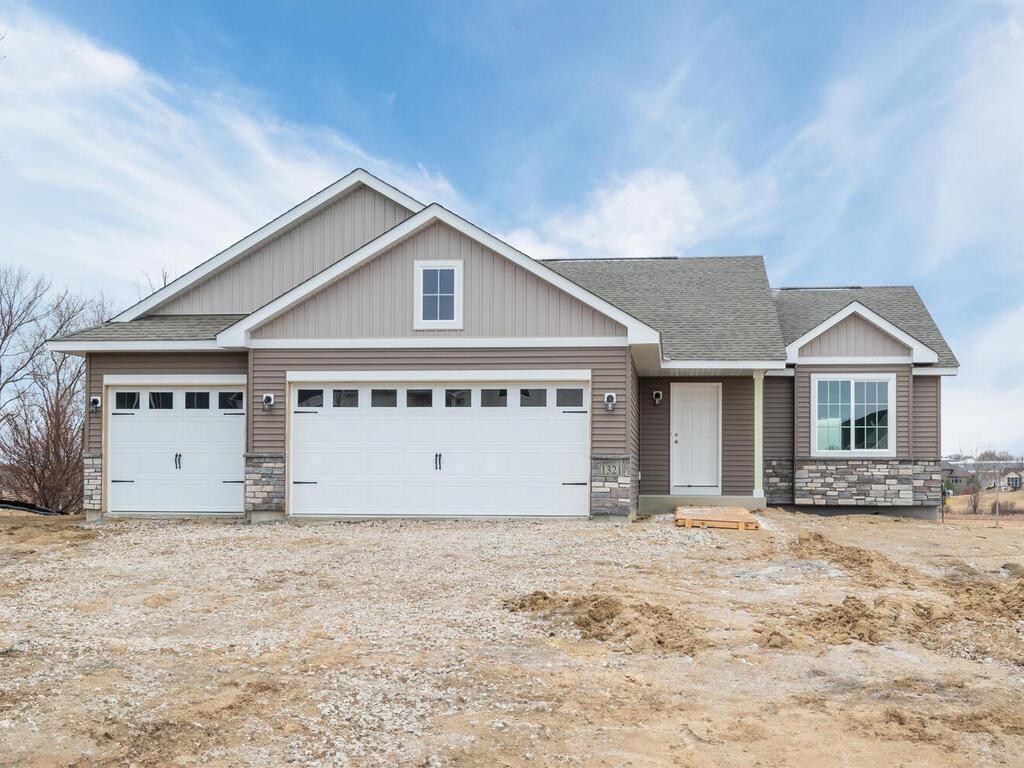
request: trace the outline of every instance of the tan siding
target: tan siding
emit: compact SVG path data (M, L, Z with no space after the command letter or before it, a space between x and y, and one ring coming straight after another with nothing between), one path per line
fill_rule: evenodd
M166 375L201 374L245 374L247 370L247 353L221 352L183 353L92 353L87 356L87 399L92 396L103 396L103 376L113 374L143 374ZM92 414L87 412L85 429L87 452L98 453L102 450L103 414Z
M913 378L913 424L912 428L913 454L915 458L938 458L941 454L941 376L918 376Z
M639 402L640 394L638 374L630 351L626 348L625 352L628 376L627 385L627 400L629 424L628 440L628 451L635 461L638 457L640 444L640 409Z
M154 314L196 314L247 313L255 310L408 218L412 213L369 187L360 186L270 242L265 244L228 268L201 283L188 292L156 309Z
M907 357L910 353L909 348L893 337L858 315L851 315L801 347L798 354L802 357L841 357L845 356L876 357Z
M419 336L526 337L559 336L625 336L625 328L616 322L447 225L438 222L333 283L288 312L252 332L253 338L390 338ZM463 330L414 330L415 260L452 259L463 261Z
M812 373L897 373L896 420L897 435L896 458L909 458L911 454L911 387L912 371L910 365L880 365L867 368L862 365L797 365L795 377L795 445L797 458L810 458L811 402L810 377Z
M764 458L793 458L794 414L794 379L790 377L779 377L767 376L764 381Z
M750 495L753 490L754 431L753 418L753 377L721 377L711 378L674 379L678 382L722 382L722 493L728 495ZM670 490L670 419L672 378L641 378L640 383L640 444L641 494L668 494ZM653 405L652 392L659 389L665 394L661 405Z
M344 350L253 350L251 389L255 398L271 392L280 404L269 412L252 408L252 451L278 453L285 451L285 429L287 410L285 392L287 371L316 370L334 371L355 370L455 370L478 369L488 370L513 369L592 369L592 450L594 454L623 455L627 449L627 376L625 350L620 348L554 348L550 349ZM603 406L603 394L615 391L620 404L610 413Z

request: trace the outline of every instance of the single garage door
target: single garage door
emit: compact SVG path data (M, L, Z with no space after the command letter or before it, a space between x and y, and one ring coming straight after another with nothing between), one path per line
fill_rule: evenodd
M586 516L589 511L590 439L590 382L513 381L479 383L460 381L417 383L384 381L371 383L301 383L290 385L290 512L295 515L370 516Z
M108 512L239 513L243 512L244 478L245 407L243 387L235 385L218 387L108 387Z

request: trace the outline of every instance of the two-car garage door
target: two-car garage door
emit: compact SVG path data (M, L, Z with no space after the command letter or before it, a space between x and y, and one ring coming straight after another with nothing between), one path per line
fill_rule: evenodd
M589 509L590 382L529 380L491 381L381 381L293 382L289 392L290 428L290 513L297 515L352 516L586 516Z

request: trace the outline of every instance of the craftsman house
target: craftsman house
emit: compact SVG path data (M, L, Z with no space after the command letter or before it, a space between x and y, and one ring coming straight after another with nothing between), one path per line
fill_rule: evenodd
M941 502L940 401L942 376L956 375L958 363L913 287L770 288L762 257L535 260L437 204L426 205L358 169L100 326L51 341L51 349L87 357L86 506L89 516L164 514L247 515L254 520L282 517L581 516L663 509L691 500L730 504L937 505Z

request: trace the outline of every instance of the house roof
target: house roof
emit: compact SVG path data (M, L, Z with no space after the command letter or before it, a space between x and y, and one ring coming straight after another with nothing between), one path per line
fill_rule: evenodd
M215 340L217 333L245 316L237 314L220 314L216 315L165 315L149 316L126 322L117 322L109 321L101 325L59 337L53 341L91 342L96 341L192 341Z
M572 259L542 261L545 265L661 332L663 354L670 360L785 360L785 349L762 256L736 257Z
M940 367L957 367L959 364L914 287L910 286L886 286L868 287L852 286L848 287L782 288L773 290L780 328L786 345L791 343L853 302L859 302L936 352L938 356L936 365Z

